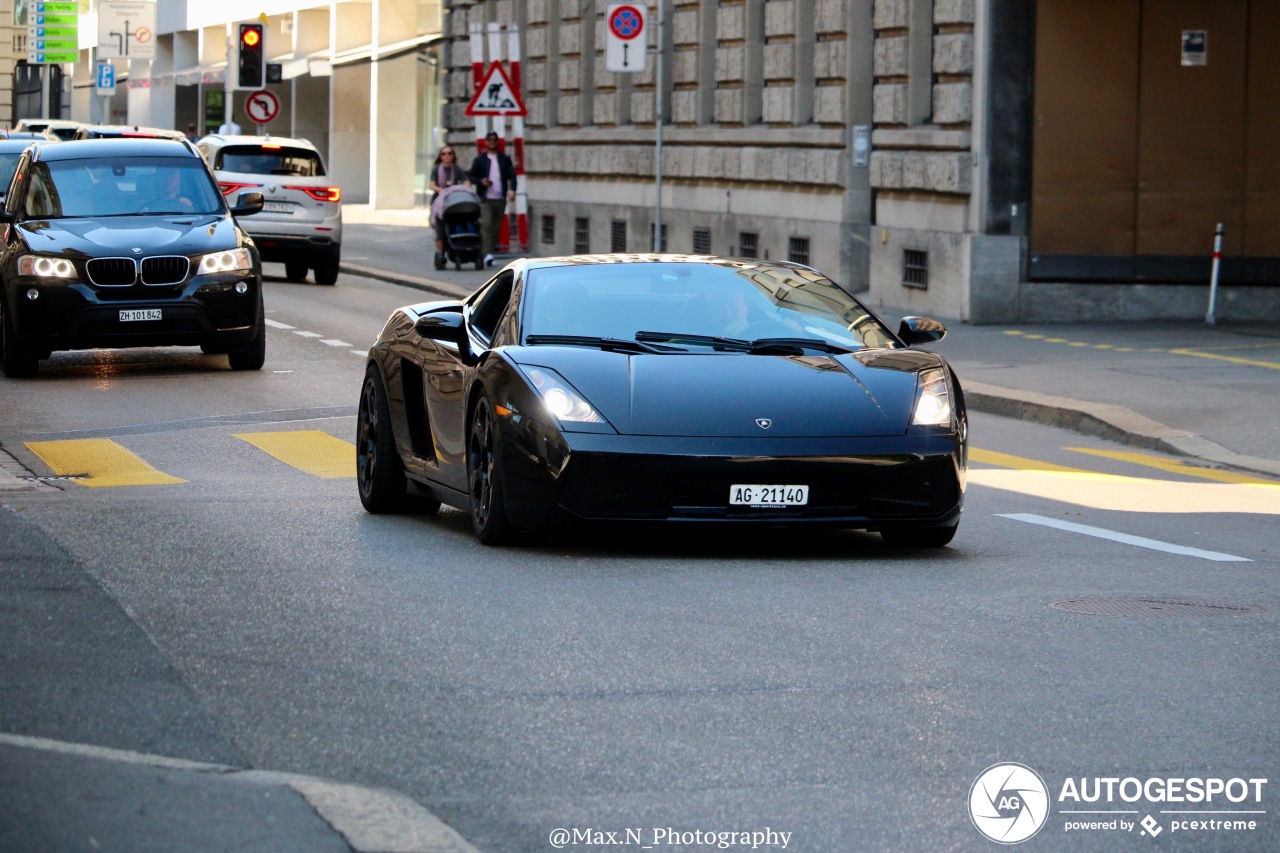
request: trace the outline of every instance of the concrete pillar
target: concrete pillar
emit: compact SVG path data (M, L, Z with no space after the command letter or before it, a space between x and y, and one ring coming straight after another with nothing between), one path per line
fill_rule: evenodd
M418 75L416 54L411 53L397 58L373 63L370 72L370 116L368 141L370 186L369 203L379 208L412 208L414 204L414 165L416 149L416 98ZM373 6L373 44L375 53L383 46L399 42L416 32L417 0L379 0Z
M365 62L334 66L330 84L328 109L330 116L329 163L330 173L341 176L345 202L368 203L371 196L371 176L373 172L371 145L372 64ZM336 53L370 44L373 34L373 6L353 3L333 3L330 7L330 42Z

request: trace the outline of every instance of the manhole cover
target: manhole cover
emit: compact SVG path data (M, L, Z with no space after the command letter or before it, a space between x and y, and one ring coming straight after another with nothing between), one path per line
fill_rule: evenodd
M1110 616L1171 618L1217 616L1235 616L1263 612L1263 607L1190 602L1167 600L1124 598L1104 598L1058 601L1051 604L1054 608L1078 614Z

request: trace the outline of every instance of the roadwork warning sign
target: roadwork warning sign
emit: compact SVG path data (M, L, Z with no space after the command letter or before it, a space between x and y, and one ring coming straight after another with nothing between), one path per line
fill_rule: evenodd
M472 116L491 115L526 115L526 109L518 93L499 61L493 61L466 110L466 115Z

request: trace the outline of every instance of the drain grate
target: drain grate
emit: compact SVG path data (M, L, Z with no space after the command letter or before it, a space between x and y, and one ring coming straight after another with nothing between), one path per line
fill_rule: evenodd
M1073 613L1089 615L1132 617L1176 618L1218 616L1234 616L1264 612L1263 608L1254 606L1192 602L1169 600L1126 598L1101 598L1058 601L1051 604L1054 608Z

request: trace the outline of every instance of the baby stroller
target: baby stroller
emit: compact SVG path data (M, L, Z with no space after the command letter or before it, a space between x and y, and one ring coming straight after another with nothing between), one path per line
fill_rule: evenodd
M481 203L474 191L464 185L454 185L445 189L442 194L439 221L439 234L443 237L445 251L436 257L436 269L444 269L449 261L454 262L455 268L459 271L464 263L474 262L477 270L484 268L479 227Z

